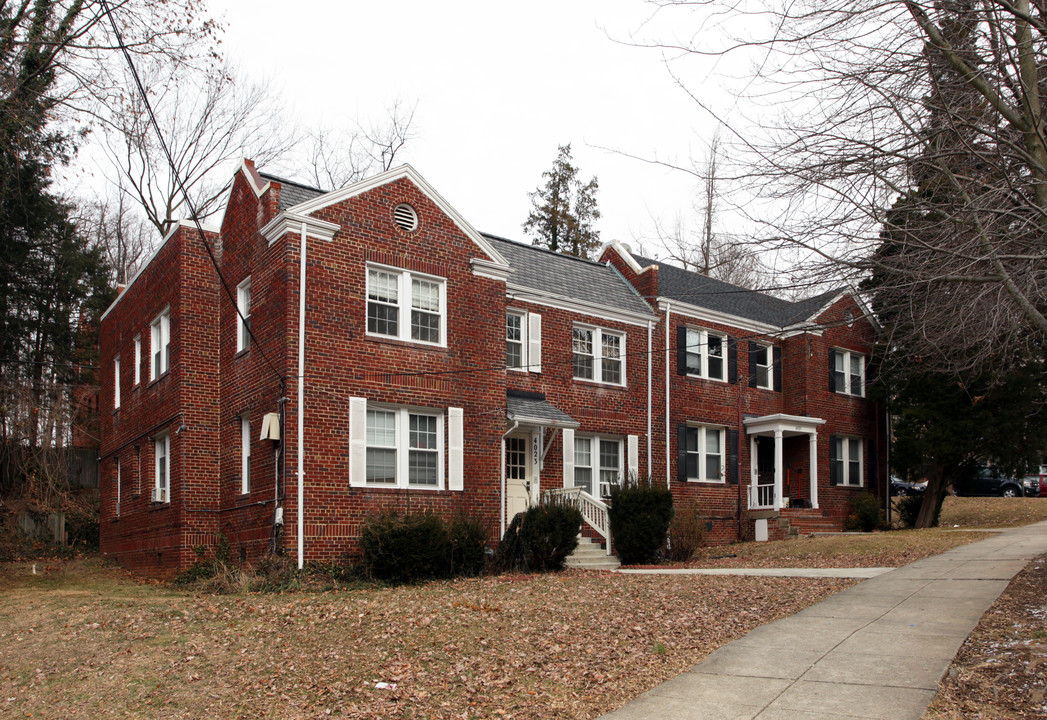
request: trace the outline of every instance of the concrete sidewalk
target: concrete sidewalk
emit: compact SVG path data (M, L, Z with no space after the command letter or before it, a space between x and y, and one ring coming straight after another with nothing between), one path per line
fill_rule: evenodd
M920 719L937 690L938 684L958 650L985 611L1029 560L1047 551L1047 521L1017 529L934 556L868 579L792 616L757 628L741 639L720 648L690 670L665 683L618 710L602 717L615 719L788 720Z

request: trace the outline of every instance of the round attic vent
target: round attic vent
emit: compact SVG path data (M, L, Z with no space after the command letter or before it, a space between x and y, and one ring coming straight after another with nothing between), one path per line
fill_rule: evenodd
M414 208L410 205L405 203L401 203L394 208L393 213L395 223L404 230L409 232L415 230L418 225L418 217Z

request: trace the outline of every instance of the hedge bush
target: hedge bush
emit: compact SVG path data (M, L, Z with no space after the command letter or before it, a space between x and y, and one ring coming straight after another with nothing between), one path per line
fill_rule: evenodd
M883 522L883 512L878 499L866 491L851 499L851 510L846 522L846 530L851 531L871 532L881 526Z
M581 513L576 507L560 501L542 503L516 515L507 529L498 548L498 566L504 570L518 570L540 572L557 571L563 568L565 560L577 547L579 533L583 519Z
M682 507L675 509L668 533L668 540L665 554L668 559L675 562L684 562L691 559L704 540L705 522L697 502L692 500Z
M369 516L363 524L360 541L365 572L372 578L395 583L408 583L420 580L450 575L451 546L446 527L442 518L430 512L401 514L395 510L387 510Z
M672 494L667 487L654 486L649 479L641 478L634 481L627 481L621 485L612 486L610 498L609 519L615 552L623 564L628 565L651 563L657 561L659 552L665 545L670 525L674 515Z
M484 570L487 557L487 549L489 542L488 528L478 519L459 513L453 517L447 527L450 550L450 571L452 575L465 576L479 576Z

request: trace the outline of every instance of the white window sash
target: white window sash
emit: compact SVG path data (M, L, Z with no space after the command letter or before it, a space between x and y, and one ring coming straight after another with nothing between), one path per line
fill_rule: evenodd
M248 331L250 321L251 305L251 278L247 277L237 288L237 315L236 319L237 337L236 351L240 352L248 349L250 341Z
M688 431L694 431L697 439L697 452L686 451L688 455L697 455L696 463L697 477L688 477L687 481L708 483L725 484L726 480L725 463L725 429L721 427L705 425L688 425ZM717 478L706 477L709 453L707 431L716 431L719 435L719 473Z
M580 325L574 325L572 331L572 359L575 354L591 358L593 367L592 378L584 378L572 373L575 380L611 385L624 388L627 384L627 369L626 365L627 351L626 343L627 339L626 334L618 331L605 330L599 327ZM604 371L603 364L605 359L611 360L604 357L603 346L604 335L619 338L618 357L613 359L618 361L620 381L616 382L607 381L603 379ZM591 353L576 353L573 346L573 330L580 330L590 333L591 343Z
M430 410L399 407L372 406L371 409L394 413L393 446L367 445L367 400L362 398L350 398L350 487L395 488L419 490L464 490L464 435L462 431L462 410L458 408L448 408L450 428L446 428L445 413ZM415 449L435 453L437 476L435 484L411 484L410 479L410 419L411 415L436 418L435 437L436 445L434 449ZM366 476L366 464L367 450L372 447L395 450L395 481L391 483L368 483ZM447 443L452 445L453 453L449 456L445 442L445 432L451 433ZM448 486L449 474L453 482Z
M133 381L135 386L139 385L141 381L141 368L142 346L141 335L136 335L134 339L134 358Z
M250 491L251 447L251 429L249 417L246 415L240 417L241 433L241 494L248 494Z
M448 281L442 277L409 271L401 268L376 264L367 264L365 268L365 331L367 336L378 338L389 338L417 344L438 347L446 347L448 334L447 326L448 316L446 286ZM370 270L388 273L396 277L397 287L397 299L395 305L398 317L396 335L372 332L368 328L366 313L368 303L375 302L390 306L395 304L382 300L370 300ZM436 284L438 292L439 312L419 309L420 312L439 316L439 340L435 342L412 338L411 324L413 305L413 286L411 281L416 279Z
M118 354L114 359L114 409L119 409L121 405L121 389L120 384L121 366L120 357Z
M717 381L726 382L728 361L727 336L723 334L702 329L694 328L687 328L687 346L684 352L698 355L700 370L698 374L688 373L692 377L698 377ZM717 356L721 361L721 376L712 376L710 372L710 346L709 341L710 337L717 337L720 341L721 354ZM697 344L691 341L690 336L694 332L697 336Z

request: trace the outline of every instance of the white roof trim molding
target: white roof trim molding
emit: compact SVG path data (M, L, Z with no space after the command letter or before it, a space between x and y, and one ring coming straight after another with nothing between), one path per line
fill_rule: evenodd
M409 179L413 183L449 217L487 256L491 263L509 268L509 262L469 223L410 165L406 164L338 190L333 191L289 208L288 211L303 215L308 215L316 211L403 178Z
M169 240L179 229L184 227L196 231L197 224L190 220L182 219L175 222L153 251L142 261L133 277L128 281L123 290L100 317L99 321L103 320L127 294L132 286L144 271L153 261ZM201 223L200 227L203 231L218 234L221 230L212 226L208 226Z
M631 250L618 240L614 240L604 245L601 249L599 256L602 256L606 249L610 249L617 253L631 270L638 275L650 271L657 270L659 264L655 263L647 266L641 266L635 259L632 254Z
M877 332L881 331L882 327L871 310L861 296L859 292L852 287L847 290L842 290L825 303L815 312L810 315L805 321L809 323L815 323L817 317L825 312L834 305L846 297L850 297Z
M761 323L730 314L719 312L696 306L666 297L658 297L656 306L663 315L667 307L671 309L672 315L681 315L700 322L714 323L768 336L784 337L782 328L771 324Z
M263 179L252 162L244 157L238 170L244 174L255 193L257 197L261 197L270 187L270 182Z
M481 258L472 258L470 262L472 269L474 275L502 281L506 281L515 270L510 267L501 264L494 261Z
M341 226L329 222L295 213L289 210L281 213L263 227L260 231L271 245L286 233L291 232L300 234L303 223L305 224L307 236L330 242Z

